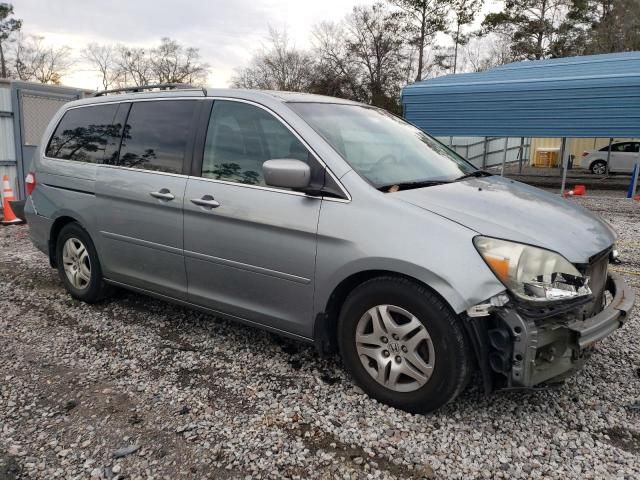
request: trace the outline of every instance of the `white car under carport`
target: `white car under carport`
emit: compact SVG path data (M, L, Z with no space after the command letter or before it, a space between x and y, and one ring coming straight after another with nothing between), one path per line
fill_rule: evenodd
M620 142L612 143L608 171L614 173L632 173L636 161L640 161L640 142L635 141ZM608 145L598 150L584 151L581 164L584 168L588 168L593 174L604 175L607 171L607 160L609 147Z

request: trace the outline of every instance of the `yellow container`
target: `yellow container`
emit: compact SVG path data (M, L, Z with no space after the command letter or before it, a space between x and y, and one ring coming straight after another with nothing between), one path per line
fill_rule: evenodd
M534 159L534 166L536 167L551 168L558 167L559 163L559 148L538 148L536 152Z

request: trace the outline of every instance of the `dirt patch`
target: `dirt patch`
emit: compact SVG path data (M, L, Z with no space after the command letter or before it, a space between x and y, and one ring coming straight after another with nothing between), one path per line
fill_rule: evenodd
M8 454L8 453L0 451L0 480L16 480L20 477L21 469L15 457Z
M372 450L368 451L359 446L346 444L333 434L317 429L305 422L294 422L288 425L289 434L300 439L314 453L321 451L337 456L341 460L355 466L359 470L364 473L372 468L382 471L401 479L436 479L433 469L428 465L417 465L410 469L406 465L396 464L390 461L385 457L378 455L371 455Z
M622 427L615 427L604 432L610 437L609 443L614 446L632 453L640 453L640 432L629 430Z

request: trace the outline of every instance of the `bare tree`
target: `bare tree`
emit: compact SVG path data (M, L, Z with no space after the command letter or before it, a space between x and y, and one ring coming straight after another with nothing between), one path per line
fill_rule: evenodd
M62 77L74 63L71 54L71 49L65 46L57 48L45 44L44 37L36 36L20 36L17 40L15 46L15 69L17 77L22 80L35 80L42 83L60 84Z
M268 42L252 59L248 66L238 71L232 81L233 87L301 91L325 94L362 101L399 112L399 90L413 70L407 45L402 34L402 18L389 11L382 2L372 6L357 7L340 23L320 23L313 29L313 48L312 52L297 49L290 44L286 35L271 29Z
M137 86L150 85L153 75L148 51L142 48L132 48L122 45L115 46L115 60L118 73L115 84L121 87L126 87L132 85Z
M189 83L201 85L206 83L208 72L209 64L201 62L199 50L196 48L182 46L176 41L166 37L161 39L161 44L150 51L150 66L154 79L161 83Z
M383 3L378 3L371 6L356 6L346 21L346 28L349 34L347 44L353 60L362 70L362 84L368 95L367 102L395 111L400 111L398 93L404 79L404 70L407 61L407 57L401 32L401 23L395 16L391 15Z
M7 43L11 41L13 36L20 31L22 24L22 20L10 18L13 14L13 5L6 3L0 3L0 78L7 78L9 75L9 71L7 67L7 61L5 53Z
M467 43L461 47L460 55L462 62L461 69L465 71L478 72L490 69L505 64L513 62L514 60L511 50L511 46L510 39L496 34L489 34L489 35L478 37L474 37Z
M138 86L161 83L191 83L197 85L205 85L209 71L209 64L201 61L199 49L191 47L186 47L171 39L164 37L158 46L150 48L131 47L124 45L111 46L91 44L83 52L83 57L101 73L104 87L115 85L119 87Z
M102 77L101 81L104 89L108 89L117 79L120 73L117 68L116 59L116 49L111 45L102 45L95 43L90 43L81 53L81 55Z
M356 100L361 100L366 97L361 85L360 70L353 58L352 52L348 44L348 36L344 24L328 22L322 22L313 28L313 57L316 61L311 90L316 93Z
M312 80L313 72L313 60L308 52L298 49L291 45L286 33L270 28L268 42L252 59L247 67L237 71L231 82L234 88L248 88L295 91L308 91Z

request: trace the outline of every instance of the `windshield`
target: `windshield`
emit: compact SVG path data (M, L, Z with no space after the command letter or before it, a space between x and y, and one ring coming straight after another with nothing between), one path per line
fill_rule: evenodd
M383 110L364 106L316 103L290 103L291 108L295 111L332 145L352 168L377 188L381 188L411 184L448 182L473 172L477 169L457 154L420 130L399 118Z

